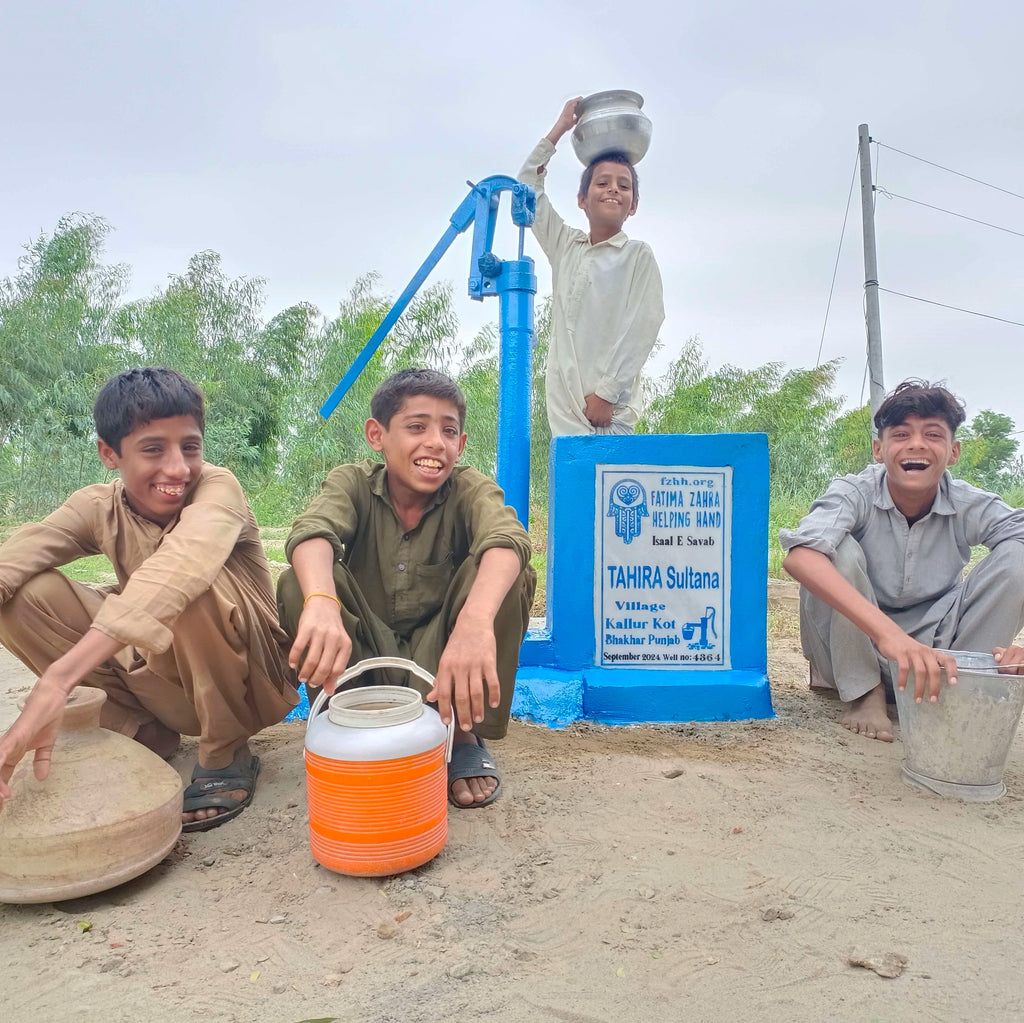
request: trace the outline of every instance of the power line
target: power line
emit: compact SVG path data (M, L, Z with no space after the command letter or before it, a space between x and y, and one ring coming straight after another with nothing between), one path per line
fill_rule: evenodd
M859 150L855 157L853 174L851 180L838 248L828 298L815 367L819 366L821 358L830 308L833 295L848 217L859 161Z
M879 192L887 197L899 199L941 212L985 226L1024 238L1024 233L987 222L942 208L892 192L877 185L874 191Z
M872 139L878 147L883 147L950 173L1017 198L1024 199L1024 195L1012 191L933 162L879 142L877 139Z
M879 286L879 290L891 294L925 303L990 319L1005 323L1024 327L1024 323L951 305L899 292Z

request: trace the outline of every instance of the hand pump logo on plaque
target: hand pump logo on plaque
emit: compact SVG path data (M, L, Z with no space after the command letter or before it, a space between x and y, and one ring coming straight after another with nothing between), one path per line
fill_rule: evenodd
M728 626L732 467L653 469L642 466L597 466L597 575L595 581L595 605L597 665L604 667L681 666L728 667Z

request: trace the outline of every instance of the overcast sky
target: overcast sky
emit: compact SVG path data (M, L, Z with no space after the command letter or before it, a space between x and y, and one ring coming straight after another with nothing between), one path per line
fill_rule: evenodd
M470 179L516 171L536 140L549 129L566 98L609 88L638 90L653 124L653 146L639 167L642 201L626 231L651 243L662 270L667 308L657 372L691 335L700 335L710 365L816 364L861 123L886 145L1024 195L1023 7L1017 2L718 3L525 0L518 4L291 2L0 2L0 73L4 134L0 174L0 278L12 275L25 244L73 210L100 215L113 226L104 259L131 267L130 298L151 294L204 248L220 252L226 273L266 279L266 317L305 299L332 316L358 275L377 270L387 293L397 296L443 232ZM882 287L1024 323L1020 278L1024 238L883 195L877 199L879 281ZM986 407L1009 414L1024 429L1020 350L1024 329L882 293L881 312L886 386L912 374L947 379L975 412ZM877 183L889 192L1024 233L1024 201L881 148ZM866 360L859 185L854 192L821 358L844 358L838 384L849 406L859 404ZM469 232L454 245L430 280L452 280L466 333L498 315L496 300L480 306L467 298ZM551 164L548 191L567 220L585 226L574 196L580 168L566 138ZM544 256L530 239L542 296L551 289ZM514 257L512 230L503 228L495 252Z

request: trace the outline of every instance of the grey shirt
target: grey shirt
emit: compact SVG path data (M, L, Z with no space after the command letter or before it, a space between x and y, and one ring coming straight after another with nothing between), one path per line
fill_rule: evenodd
M931 511L911 526L894 504L887 485L885 466L875 463L858 474L837 478L823 496L814 502L795 530L780 529L780 541L784 550L803 545L833 558L837 545L849 534L864 550L868 573L880 609L896 611L936 600L959 585L973 545L982 545L990 549L1005 541L1024 543L1024 509L1013 509L997 496L943 473Z

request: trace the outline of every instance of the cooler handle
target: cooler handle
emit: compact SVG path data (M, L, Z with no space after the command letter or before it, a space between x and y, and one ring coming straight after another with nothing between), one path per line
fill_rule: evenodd
M335 693L346 683L366 672L378 668L396 668L409 672L432 686L436 678L431 673L413 661L405 658L390 656L382 656L364 659L351 666L337 679ZM318 713L328 695L325 689L321 688L311 707L307 722L307 734L310 724ZM455 713L447 727L445 762L450 764L452 753L455 724Z

